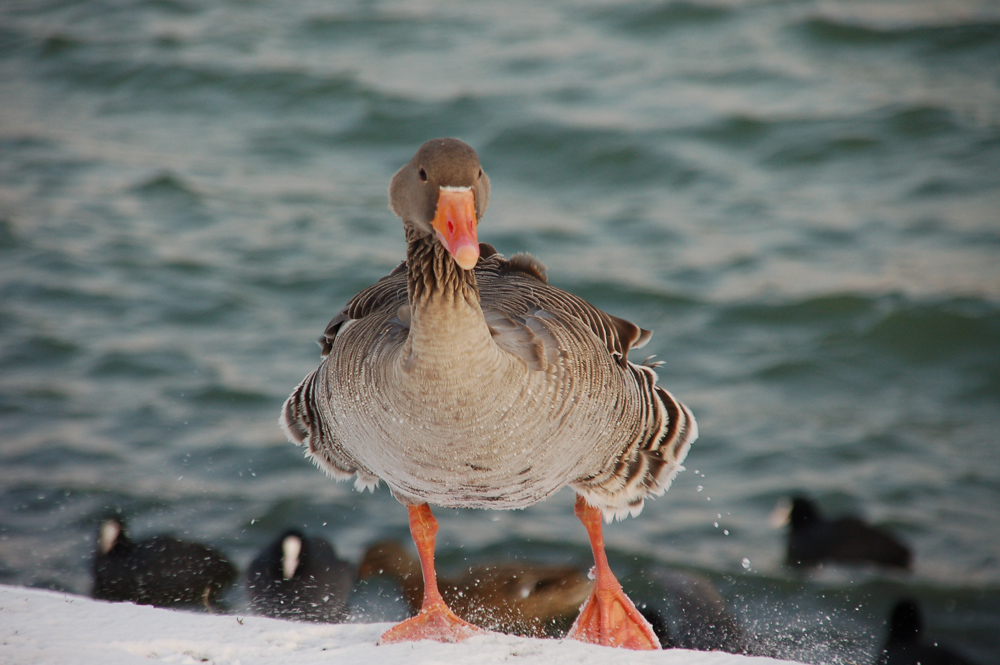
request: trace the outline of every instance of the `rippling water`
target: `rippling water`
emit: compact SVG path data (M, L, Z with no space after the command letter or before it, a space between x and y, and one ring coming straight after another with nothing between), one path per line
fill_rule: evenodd
M1000 10L990 2L551 2L209 2L205 0L54 0L0 5L0 582L87 591L96 519L110 507L122 507L139 535L168 530L215 544L242 565L281 528L294 523L324 534L353 561L379 537L407 538L405 513L384 490L365 496L326 479L285 442L276 423L281 401L319 359L314 340L346 299L393 267L405 253L400 225L387 209L386 185L393 172L429 137L455 135L476 146L494 185L480 237L507 253L529 251L546 261L552 282L657 332L647 349L665 361L660 381L695 410L702 433L674 487L635 518L607 529L612 561L638 595L656 596L641 580L649 567L682 566L708 574L746 624L783 654L814 662L866 661L881 641L887 608L903 592L923 600L931 633L987 663L1000 659L1000 105ZM917 551L912 575L839 569L802 577L781 566L782 535L767 524L774 503L794 491L808 491L830 512L857 512L901 534ZM441 511L441 566L513 554L588 564L589 548L567 492L520 513Z

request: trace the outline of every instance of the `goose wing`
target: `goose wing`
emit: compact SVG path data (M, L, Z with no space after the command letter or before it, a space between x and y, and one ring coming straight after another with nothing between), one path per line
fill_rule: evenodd
M520 357L532 369L542 370L565 353L549 332L547 322L593 333L612 359L624 368L627 364L629 350L643 347L653 334L628 321L608 314L579 297L548 284L544 265L530 255L518 254L508 260L483 242L481 260L477 270L481 307L498 346Z
M328 356L332 348L337 334L343 329L357 321L376 313L393 313L399 317L399 324L407 328L409 324L409 317L407 301L407 284L406 265L405 261L373 285L363 290L353 297L327 325L322 336L317 340L322 350L322 357Z

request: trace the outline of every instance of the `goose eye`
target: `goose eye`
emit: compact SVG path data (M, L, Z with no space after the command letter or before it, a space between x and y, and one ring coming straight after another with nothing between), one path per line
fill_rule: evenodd
M424 168L422 166L419 170L418 174L421 181L426 182L427 180L427 174Z
M477 179L482 179L483 175L483 172L481 168L478 172Z

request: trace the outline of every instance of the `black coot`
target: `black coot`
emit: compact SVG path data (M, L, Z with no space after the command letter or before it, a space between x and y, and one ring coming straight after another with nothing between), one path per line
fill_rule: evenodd
M910 599L903 599L898 602L891 613L888 638L875 665L973 665L972 662L946 647L936 644L926 644L922 642L923 621L920 609L916 602Z
M137 542L129 540L123 520L117 516L103 519L99 531L98 546L93 565L94 582L92 596L97 599L169 607L202 605L211 609L218 606L218 595L237 578L236 569L223 555L208 546L161 535Z
M246 575L246 583L251 611L266 616L294 620L335 623L341 621L346 614L354 576L352 566L338 558L332 545L319 537L308 537L297 531L290 530L264 548L250 566Z
M908 547L884 530L871 526L856 517L845 517L829 520L823 517L813 502L803 496L795 496L789 516L790 524L788 535L787 562L791 564L814 565L827 561L843 563L872 563L889 567L910 568L912 555Z
M677 648L704 651L721 651L737 654L760 656L770 655L763 646L749 639L742 625L729 610L727 604L712 582L704 576L694 572L660 568L656 568L646 572L659 598L656 608L646 606L640 611L651 624L661 643L661 648Z

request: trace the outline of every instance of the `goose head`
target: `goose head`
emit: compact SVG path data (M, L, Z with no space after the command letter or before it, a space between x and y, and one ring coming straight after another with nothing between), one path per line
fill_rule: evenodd
M403 221L406 228L422 236L433 236L449 253L461 269L470 270L476 265L479 255L477 228L488 204L490 184L474 149L460 140L449 138L429 140L421 146L411 160L396 173L391 182L389 191L391 208Z

